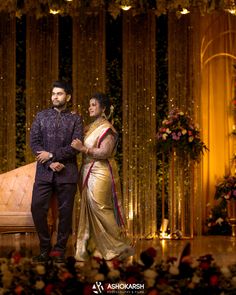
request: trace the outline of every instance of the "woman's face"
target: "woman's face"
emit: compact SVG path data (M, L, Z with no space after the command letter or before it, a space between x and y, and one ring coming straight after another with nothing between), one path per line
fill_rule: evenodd
M95 98L91 98L90 100L89 107L89 116L93 118L96 118L101 117L101 116L105 110L106 109L101 107L99 102Z

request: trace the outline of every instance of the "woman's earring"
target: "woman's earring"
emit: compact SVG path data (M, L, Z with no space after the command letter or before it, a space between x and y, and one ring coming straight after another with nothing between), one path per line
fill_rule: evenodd
M102 118L103 116L106 120L107 118L107 117L105 113L106 112L102 112Z

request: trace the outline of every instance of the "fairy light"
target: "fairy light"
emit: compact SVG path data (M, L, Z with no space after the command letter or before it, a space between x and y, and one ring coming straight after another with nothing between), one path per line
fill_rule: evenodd
M180 10L180 14L185 15L190 13L190 11L186 8L182 8L182 10Z
M227 6L229 7L224 10L228 12L231 14L236 15L236 5L234 0L233 1L229 1L231 2L229 6Z
M129 0L122 0L120 4L120 8L125 11L127 11L131 9L132 8L131 1Z
M49 11L51 15L52 14L55 15L60 13L62 11L59 9L56 10L51 8Z

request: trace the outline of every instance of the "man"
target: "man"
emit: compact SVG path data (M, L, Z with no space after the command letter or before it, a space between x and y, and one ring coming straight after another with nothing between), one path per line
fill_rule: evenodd
M34 186L33 188L31 209L34 222L40 242L40 254L32 259L35 262L47 262L51 257L57 262L63 262L68 239L71 232L72 222L72 214L75 194L76 194L78 178L78 170L76 156L76 150L71 147L72 140L77 138L82 139L83 133L82 121L80 116L72 113L67 109L67 104L71 98L71 87L66 83L62 81L55 81L52 86L52 93L51 97L52 103L52 108L44 110L38 113L32 125L30 135L30 144L33 152L37 160L37 166ZM59 214L58 231L56 243L52 249L50 235L47 221L47 217L50 201L52 194L56 195Z

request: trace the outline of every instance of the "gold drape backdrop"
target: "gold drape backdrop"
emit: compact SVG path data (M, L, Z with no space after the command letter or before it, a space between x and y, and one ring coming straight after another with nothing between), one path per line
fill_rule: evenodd
M169 109L178 108L182 111L188 113L193 119L195 124L200 124L200 98L201 93L200 60L200 45L199 24L200 14L196 9L188 15L177 18L174 13L170 13L168 17L168 85ZM176 194L172 194L171 200L169 200L169 217L173 220L173 214L185 219L186 224L191 224L189 234L193 229L195 234L201 234L202 229L201 227L202 213L200 204L202 204L201 190L201 179L200 174L201 170L201 166L192 164L187 166L182 167L183 172L169 171L175 174L172 186L176 190ZM182 200L178 194L178 187L184 186ZM185 173L184 183L179 183L181 180L181 173ZM175 201L173 204L173 195Z
M75 109L80 111L82 115L86 117L88 107L89 103L89 99L94 92L105 92L106 82L106 75L105 32L105 11L103 7L95 12L87 11L83 17L79 16L74 16L73 19L73 104Z
M94 92L105 92L106 84L106 58L105 35L105 10L101 8L95 12L97 13L88 10L84 16L73 16L73 54L72 65L73 99L72 97L73 105L73 109L78 112L83 116L85 125L89 122L88 113L89 99ZM80 203L80 199L79 194L77 194L73 219L73 234L76 235L78 223L78 215ZM78 164L81 165L81 157L78 157Z
M128 219L129 230L132 235L140 237L153 236L156 231L156 157L154 143L155 145L156 121L156 96L155 41L155 30L156 26L155 21L155 16L151 12L145 15L133 16L128 12L123 15L123 127L123 189L124 207L126 215Z
M16 80L15 76L16 70L16 34L15 19L10 18L8 14L2 13L0 15L0 127L0 172L13 169L15 168L16 158L15 160L16 146L16 141L15 143L16 133L15 119L16 113L15 105L16 93Z
M45 108L50 106L51 86L52 81L58 79L58 51L59 53L58 44L58 16L52 16L46 17L38 20L33 16L27 16L26 26L27 24L26 35L26 107L26 161L29 162L33 160L31 151L29 145L29 133L32 122L37 112Z
M234 95L233 70L233 65L236 64L236 17L226 13L215 13L202 17L201 24L201 51L202 83L202 100L201 104L202 114L202 119L203 139L209 148L210 152L206 154L203 160L203 172L202 176L203 184L203 194L204 200L203 215L205 220L207 213L207 204L214 205L214 200L215 186L219 180L225 175L230 173L232 168L231 161L235 152L235 146L233 146L234 137L231 133L233 130L233 115L231 107L231 101Z

